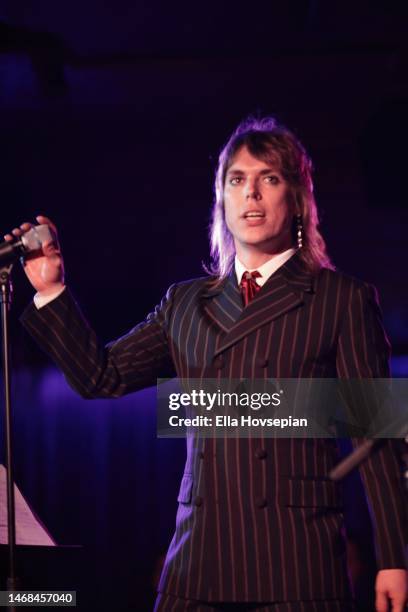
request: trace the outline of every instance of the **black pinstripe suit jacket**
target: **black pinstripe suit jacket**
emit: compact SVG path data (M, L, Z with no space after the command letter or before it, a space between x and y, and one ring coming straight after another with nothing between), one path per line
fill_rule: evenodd
M233 273L220 288L210 288L207 277L173 285L155 311L123 337L103 348L82 316L68 290L39 311L32 304L23 315L23 324L63 370L70 384L84 397L116 397L156 383L156 377L174 372L181 378L267 378L330 377L363 378L388 376L389 345L383 329L374 287L325 268L311 276L296 254L268 279L253 301L244 309ZM185 471L181 483L175 533L170 546L160 582L160 589L186 598L228 601L266 601L349 598L349 588L346 570L341 489L326 476L338 459L336 442L328 439L188 439ZM406 567L404 544L407 533L407 512L393 444L390 440L360 470L372 513L379 568Z

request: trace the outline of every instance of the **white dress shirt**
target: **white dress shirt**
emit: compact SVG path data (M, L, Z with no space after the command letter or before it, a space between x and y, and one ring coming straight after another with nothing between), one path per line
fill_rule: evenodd
M50 294L45 296L43 296L38 293L35 294L33 299L36 307L38 309L42 308L44 306L58 297L65 289L65 285L63 285Z
M270 276L280 267L289 260L296 251L293 247L283 252L273 256L266 262L257 268L251 269L246 268L235 255L235 270L238 284L241 283L243 273L247 271L252 272L256 270L262 275L254 280L259 286L263 286Z

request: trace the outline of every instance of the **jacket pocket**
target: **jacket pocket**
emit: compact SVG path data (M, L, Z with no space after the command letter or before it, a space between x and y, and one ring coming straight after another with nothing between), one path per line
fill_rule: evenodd
M182 478L179 492L177 500L180 503L188 504L191 503L192 496L193 478L191 474L184 474Z
M280 482L279 499L279 504L290 507L317 507L343 509L343 499L340 485L330 480L320 478L281 478Z

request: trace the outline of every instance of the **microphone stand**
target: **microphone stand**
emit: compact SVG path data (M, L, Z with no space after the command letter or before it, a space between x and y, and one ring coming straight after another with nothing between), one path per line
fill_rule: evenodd
M17 591L16 561L15 557L16 545L15 508L12 445L12 429L11 406L10 383L10 355L8 325L8 315L11 305L12 288L11 279L11 274L13 263L0 268L0 292L2 335L2 353L5 407L5 430L6 452L7 484L7 505L8 539L9 573L7 579L7 591ZM9 610L16 610L15 606L9 606Z
M367 439L347 456L329 472L329 478L334 481L340 481L354 469L360 466L365 461L385 443L387 439L391 437L397 439L401 439L408 443L408 432L407 417L404 415L402 424L399 422L399 428L397 431L397 435L390 436L390 433L385 430L381 433L381 437L373 439ZM405 485L408 491L408 480ZM404 478L406 478L406 474L404 471Z

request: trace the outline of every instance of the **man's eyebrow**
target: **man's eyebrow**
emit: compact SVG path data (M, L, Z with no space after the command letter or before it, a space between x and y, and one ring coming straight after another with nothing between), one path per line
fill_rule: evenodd
M271 166L271 167L263 169L258 173L263 176L272 173L280 174L279 171ZM237 169L231 169L231 168L227 170L227 175L237 175L241 176L245 174L243 170Z
M280 174L278 169L277 169L273 167L268 167L270 168L263 169L260 173L261 175L272 174L270 173Z
M228 169L227 172L227 174L243 175L245 173L241 170L237 169Z

